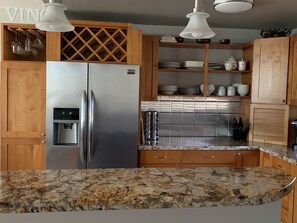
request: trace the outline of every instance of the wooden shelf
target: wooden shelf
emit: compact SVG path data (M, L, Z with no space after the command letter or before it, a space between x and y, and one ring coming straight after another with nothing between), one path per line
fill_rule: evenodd
M158 94L158 96L165 96L180 97L204 97L204 96L200 94L199 95L181 94L176 93L174 94ZM250 97L249 95L247 96L242 96L238 95L234 96L223 96L209 95L211 96L207 96L205 97L212 98L227 98L225 99L232 98L247 99L251 98Z
M203 73L204 71L204 69L202 68L195 68L191 69L183 68L158 68L158 71L161 72L185 72L194 73L192 72ZM210 69L209 68L208 73L238 73L236 74L245 73L249 73L252 71L248 70L243 71L235 70L229 70L231 71L223 70Z

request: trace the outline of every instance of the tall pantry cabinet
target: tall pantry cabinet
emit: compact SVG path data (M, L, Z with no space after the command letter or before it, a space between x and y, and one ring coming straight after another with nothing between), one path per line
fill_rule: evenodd
M1 166L1 170L14 170L41 169L45 168L45 103L46 70L45 57L46 45L37 51L35 55L22 53L17 54L12 52L11 44L16 41L20 42L24 42L28 36L33 42L37 36L44 41L46 33L42 31L37 31L34 25L22 24L2 24L2 49L1 76Z

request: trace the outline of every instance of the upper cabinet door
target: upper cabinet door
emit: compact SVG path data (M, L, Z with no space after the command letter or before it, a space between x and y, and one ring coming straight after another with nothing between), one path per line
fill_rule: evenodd
M1 88L1 136L4 137L40 138L45 132L45 78L46 74L45 69L45 62L7 61L2 61Z
M280 38L276 38L258 39L254 41L254 50L253 67L252 90L252 103L263 103L282 104L286 104L287 81L288 67L289 45L289 37L282 37Z

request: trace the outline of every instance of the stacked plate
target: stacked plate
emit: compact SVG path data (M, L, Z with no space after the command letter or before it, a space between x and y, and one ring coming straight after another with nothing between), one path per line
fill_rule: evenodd
M181 88L179 89L181 94L192 95L199 94L199 88L191 87L187 87L189 88Z
M183 63L183 67L188 68L203 68L204 62L202 61L184 61Z
M161 94L172 94L177 91L177 86L175 85L160 85L159 84L158 89Z
M182 63L180 62L159 62L159 67L162 68L180 68L182 65Z

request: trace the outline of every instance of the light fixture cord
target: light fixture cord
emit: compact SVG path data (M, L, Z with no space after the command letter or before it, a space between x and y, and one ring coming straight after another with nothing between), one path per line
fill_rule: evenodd
M198 0L195 0L195 6L193 10L194 14L196 12L204 12L204 9L200 8L199 7Z

